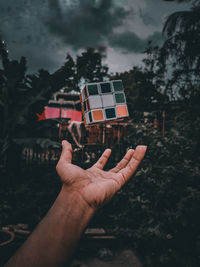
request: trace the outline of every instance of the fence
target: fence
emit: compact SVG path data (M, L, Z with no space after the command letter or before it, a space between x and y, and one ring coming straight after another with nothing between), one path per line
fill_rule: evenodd
M74 152L73 158L75 158L75 162L94 162L101 154L105 147L110 147L117 151L120 155L126 152L126 148L129 147L130 139L132 142L131 132L131 128L135 128L140 124L147 124L154 129L159 133L164 136L165 134L165 124L170 124L169 118L165 122L165 112L161 111L155 112L135 112L132 120L125 123L118 123L113 122L108 125L102 125L98 124L91 127L86 127L85 132L87 142L81 147L77 148L74 142L75 154ZM23 162L27 165L33 164L42 165L55 165L59 159L61 151L61 149L57 148L42 148L39 146L34 146L32 147L25 147L22 152L22 158ZM62 139L66 139L73 143L73 137L69 136L70 132L64 128L63 129Z
M60 156L61 151L59 150L61 149L49 148L44 148L46 149L39 148L41 149L35 148L29 148L27 147L22 150L22 160L26 165L35 164L43 165L56 164Z

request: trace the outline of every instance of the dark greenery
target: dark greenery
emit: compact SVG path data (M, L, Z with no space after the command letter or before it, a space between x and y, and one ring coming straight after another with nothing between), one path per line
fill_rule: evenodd
M190 119L190 115L183 111L182 113L173 111L167 114L167 131L164 139L152 126L152 124L137 124L137 128L133 126L133 144L140 144L144 143L148 145L148 151L140 169L129 183L124 188L106 209L107 216L102 213L98 219L104 218L104 224L106 219L107 227L113 229L115 226L115 233L131 239L134 247L141 253L144 259L144 266L199 266L200 262L200 231L199 227L200 221L199 209L200 201L199 167L200 153L199 131L200 129L200 116L194 121Z
M11 166L13 162L16 162L18 154L16 154L16 158L12 157L16 138L24 139L22 138L33 137L33 129L38 125L34 123L37 119L36 113L41 113L43 108L51 97L53 93L64 87L68 88L65 90L79 90L78 87L81 81L84 80L88 82L104 80L103 79L108 76L108 69L102 62L102 51L91 48L89 48L79 56L75 60L68 54L65 62L63 66L55 72L51 74L47 71L42 69L36 74L26 74L27 67L26 64L26 60L23 56L19 61L9 59L8 53L4 42L0 40L0 56L2 64L2 68L0 70L0 122L1 126L0 131L0 146L1 150L0 159L0 165L8 170L10 169L7 165ZM30 142L34 142L33 138ZM8 173L9 176L13 174Z
M127 239L141 256L145 266L159 267L166 266L197 267L200 263L199 253L200 247L200 233L199 229L200 219L199 211L200 199L199 170L200 150L200 116L196 116L196 120L191 120L189 112L173 110L166 112L166 130L165 137L162 136L160 126L155 130L150 119L148 123L136 122L131 130L133 147L138 144L148 144L148 152L138 172L107 206L100 210L91 222L91 226L105 227L110 232ZM1 210L0 221L2 225L17 223L28 223L32 228L38 223L47 211L59 191L60 183L55 171L55 165L46 167L31 165L29 169L22 169L21 178L11 188L8 184L1 188ZM108 168L113 166L117 152L117 148L113 148L113 157L108 163Z
M149 47L145 50L146 56L144 60L145 67L138 67L134 66L131 70L123 73L117 73L110 79L121 79L123 82L125 88L130 114L137 110L138 111L145 111L162 110L166 109L169 102L169 95L165 94L160 90L161 86L164 86L163 75L160 71L161 67L158 60L159 52L158 47L153 48L149 42Z
M55 166L41 166L39 167L34 165L29 168L22 168L21 173L21 179L16 180L15 184L11 185L5 183L4 186L1 186L1 190L0 221L0 225L13 224L24 223L28 223L31 228L35 227L48 210L55 199L60 187L60 182L57 175L56 176Z
M170 15L166 21L163 30L166 40L163 46L159 51L158 61L162 64L162 70L165 77L166 83L165 90L170 94L172 99L176 100L180 98L186 102L191 108L193 105L197 106L199 101L200 95L199 81L200 61L200 55L199 51L200 37L199 27L200 23L200 1L194 1L190 10L176 12Z
M103 50L101 49L88 48L87 50L81 53L81 55L77 55L76 59L73 59L70 54L67 54L66 61L63 66L54 73L53 79L55 87L60 89L65 86L70 90L74 90L79 91L80 81L90 82L101 81L108 77L108 67L102 63L103 55Z

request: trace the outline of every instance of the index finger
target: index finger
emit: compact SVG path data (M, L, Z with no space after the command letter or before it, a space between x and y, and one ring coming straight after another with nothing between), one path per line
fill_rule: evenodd
M72 159L72 147L70 143L68 141L64 140L62 142L62 152L60 158L60 160L63 160L69 163L71 163Z

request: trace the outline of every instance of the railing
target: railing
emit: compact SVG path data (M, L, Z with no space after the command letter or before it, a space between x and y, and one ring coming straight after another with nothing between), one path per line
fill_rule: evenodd
M26 165L33 164L42 164L40 165L48 164L46 165L52 164L56 164L60 156L60 149L51 148L51 149L48 148L44 149L24 148L22 152L22 159L25 163Z

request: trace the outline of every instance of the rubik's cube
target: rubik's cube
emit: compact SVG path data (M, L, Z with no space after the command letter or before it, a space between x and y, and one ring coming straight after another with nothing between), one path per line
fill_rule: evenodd
M91 124L99 122L105 122L109 120L115 120L127 117L129 116L127 107L125 94L124 92L123 85L121 80L115 80L115 81L95 83L89 83L85 85L85 87L81 90L80 97L84 119L85 124Z

